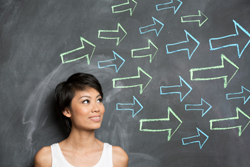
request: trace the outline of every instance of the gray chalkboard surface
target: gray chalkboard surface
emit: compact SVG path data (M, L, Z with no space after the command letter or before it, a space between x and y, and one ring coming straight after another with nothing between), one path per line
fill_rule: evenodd
M193 167L223 167L245 167L250 166L250 124L250 104L249 100L250 90L250 81L249 77L250 67L250 0L99 0L63 0L59 1L53 0L30 1L24 0L0 0L0 85L1 90L0 99L0 166L32 167L35 153L44 146L60 141L67 136L54 113L54 105L53 92L56 85L75 72L85 72L93 74L99 79L103 87L106 111L102 126L96 133L98 138L113 145L120 145L130 156L129 167L174 167L178 166Z

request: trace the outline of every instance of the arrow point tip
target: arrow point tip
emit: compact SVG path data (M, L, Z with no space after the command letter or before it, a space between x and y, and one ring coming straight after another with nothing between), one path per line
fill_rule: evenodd
M187 93L184 93L186 94L182 96L182 93L180 93L180 101L182 102L185 97L192 91L192 87L180 76L179 75L180 81L180 85L182 88L184 84L187 88L188 86L189 91L188 89Z

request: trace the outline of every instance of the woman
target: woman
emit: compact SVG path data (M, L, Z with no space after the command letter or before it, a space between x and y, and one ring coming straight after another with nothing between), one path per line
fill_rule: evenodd
M92 74L76 73L69 77L67 81L61 83L56 87L55 94L56 99L61 116L63 117L66 125L70 131L69 136L64 140L59 143L44 147L36 153L34 166L37 167L105 167L128 167L128 156L122 148L117 146L112 146L107 143L103 143L95 137L95 129L100 128L105 110L104 106L102 102L103 95L101 86L98 80Z

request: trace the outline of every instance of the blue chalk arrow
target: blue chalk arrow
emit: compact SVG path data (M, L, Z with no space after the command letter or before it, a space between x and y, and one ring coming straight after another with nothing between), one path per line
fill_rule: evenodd
M128 110L132 111L132 117L133 117L140 112L143 108L143 107L140 103L135 97L134 95L133 98L133 103L117 103L116 106L116 110Z
M202 98L201 99L201 104L187 104L185 105L185 109L186 111L191 110L191 111L196 110L202 111L202 117L213 107Z
M158 36L164 26L164 24L159 21L153 17L152 17L154 24L149 25L147 26L141 27L139 28L140 34L142 34L147 33L151 31L155 31L156 35Z
M190 93L192 89L183 78L179 76L180 80L180 85L168 86L161 86L160 89L160 93L161 95L172 94L180 94L180 101L184 101L182 100Z
M227 47L235 46L237 47L238 57L240 58L242 55L247 46L249 45L250 41L250 36L249 32L248 32L240 25L234 20L233 20L235 27L236 34L232 34L230 35L217 38L213 38L209 39L210 46L210 50L216 50ZM240 45L239 43L240 41L244 41L244 45Z
M113 50L114 59L112 59L104 61L99 61L98 64L98 68L104 68L108 67L113 66L115 67L116 73L117 73L122 66L124 64L125 60L115 52Z
M199 143L199 146L201 150L204 144L205 144L209 137L208 135L207 135L198 128L196 127L198 135L184 138L182 138L182 144L185 145L191 144L194 143Z
M226 99L229 100L234 99L238 99L243 98L244 100L244 104L249 100L250 96L250 91L244 87L242 85L241 88L242 91L237 93L230 93L226 94Z
M172 44L167 44L166 47L167 54L169 54L181 51L186 51L188 52L188 56L189 60L190 60L192 56L197 49L200 44L200 42L198 41L190 34L185 30L184 30L186 34L186 41L184 41Z
M174 15L176 13L182 4L182 1L178 0L171 0L171 2L161 4L157 4L156 6L156 10L158 11L162 10L169 9L173 8L174 10Z

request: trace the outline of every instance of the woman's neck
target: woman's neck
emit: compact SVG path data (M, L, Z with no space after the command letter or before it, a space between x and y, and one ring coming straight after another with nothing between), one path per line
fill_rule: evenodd
M95 132L94 130L88 131L78 130L74 128L72 128L72 129L67 139L66 139L62 142L61 143L63 146L76 151L79 150L80 151L86 150L84 151L92 150L92 149L100 144L100 142L99 140L95 138Z

